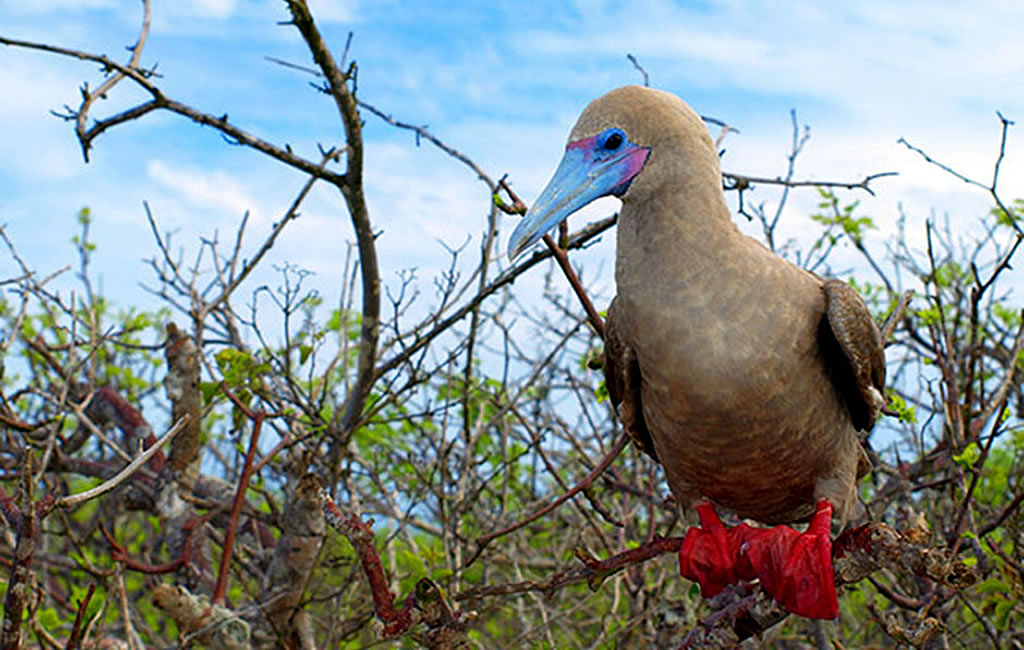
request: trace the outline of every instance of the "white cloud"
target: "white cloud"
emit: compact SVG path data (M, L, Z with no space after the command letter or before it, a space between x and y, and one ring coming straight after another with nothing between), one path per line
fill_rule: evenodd
M17 0L9 1L5 0L0 3L0 9L4 12L31 14L41 14L59 10L74 10L112 8L117 5L116 0L35 0L28 2Z
M312 14L317 21L326 22L351 22L356 20L359 4L357 0L307 0Z
M238 9L236 0L178 0L172 3L154 3L153 12L157 26L163 26L162 19L173 18L177 19L188 18L209 19L224 21L233 17Z
M179 7L178 11L190 11L199 16L220 19L225 19L230 17L234 13L236 4L235 0L187 0L187 2L179 3Z
M5 87L17 90L5 94L0 104L0 124L6 125L0 138L0 169L10 179L62 179L74 175L81 169L81 153L74 138L73 125L48 113L52 110L60 110L65 103L72 104L78 102L77 88L82 80L66 68L59 67L53 59L41 61L34 60L34 53L6 50L0 60L0 77Z
M967 7L948 3L907 4L880 2L835 3L826 10L805 5L781 8L773 2L717 3L698 9L679 7L671 3L647 2L640 11L632 2L624 10L588 3L581 26L531 33L515 46L536 56L578 59L620 57L626 52L635 53L653 74L655 85L676 87L681 92L695 83L708 88L732 88L772 95L797 95L876 120L892 119L897 112L910 112L930 123L944 122L963 107L999 103L1024 105L1024 85L1016 82L1024 72L1020 58L1019 25L1024 23L1024 6L995 1Z
M160 160L151 160L146 164L147 176L165 188L174 192L182 199L197 207L224 214L236 216L250 211L257 220L259 217L259 207L245 186L228 173L220 170L213 170L192 166L176 166Z
M771 177L783 171L790 137L787 109L793 105L815 130L796 175L821 179L858 179L871 172L897 170L901 176L877 182L878 198L851 193L880 224L879 236L891 232L898 200L914 215L927 215L934 206L972 220L987 209L985 193L965 186L895 143L901 135L967 174L987 180L998 144L997 109L1024 123L1024 59L1018 33L1024 9L993 2L963 8L946 4L840 3L779 9L777 2L710 3L698 8L651 0L615 10L613 3L591 2L551 9L557 20L529 20L521 2L495 0L507 31L459 31L443 20L444 11L422 12L413 26L387 14L401 7L344 0L310 0L313 13L323 24L358 21L353 54L361 62L360 96L406 122L430 125L432 131L497 177L507 171L524 201L534 199L558 161L565 137L580 108L603 89L640 79L624 58L631 51L650 71L655 84L707 105L743 131L728 140L727 169ZM150 199L162 226L180 231L176 241L188 247L215 229L229 234L245 210L253 211L248 235L255 242L283 212L303 180L250 151L225 146L216 135L169 115L153 115L105 134L97 144L94 163L84 169L70 126L46 115L46 110L77 101L77 87L96 70L50 56L3 51L0 76L16 92L0 103L0 123L15 125L0 135L0 221L32 215L63 230L77 207L90 204L108 228L138 233L131 246L147 256L152 247L139 204ZM150 47L169 94L214 113L227 112L246 129L310 153L314 142L335 142L340 130L331 103L304 88L305 79L266 64L264 53L304 62L308 56L295 32L272 24L287 17L282 3L193 0L156 4ZM475 256L488 205L485 188L459 163L366 115L366 186L386 280L396 268L418 266L424 279L448 261L437 240L457 246L473 235L469 250ZM11 13L54 10L53 16L24 18L14 31L113 54L135 35L138 5L95 0L16 3L0 1ZM335 190L323 186L274 249L275 259L295 261L333 280L352 235L347 213ZM1024 195L1024 126L1011 133L1003 174L1005 198ZM817 197L808 190L793 195L786 233L799 233ZM592 274L607 256L613 236L604 245L580 254ZM115 10L61 20L57 8L111 8ZM573 219L577 226L616 207L610 200ZM338 56L348 28L332 24ZM770 201L774 190L760 186L753 198ZM611 282L609 262L597 281ZM514 220L502 218L504 238ZM110 103L125 100L122 87Z

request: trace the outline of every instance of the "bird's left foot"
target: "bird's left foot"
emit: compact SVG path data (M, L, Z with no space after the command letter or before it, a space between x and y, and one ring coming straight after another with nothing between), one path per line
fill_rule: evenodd
M788 611L808 618L829 619L838 617L838 600L834 580L830 526L833 507L827 500L821 499L806 531L802 534L785 525L767 529L747 527L743 533L736 529L744 538L740 545L737 566L737 575L752 573L758 577L765 590Z

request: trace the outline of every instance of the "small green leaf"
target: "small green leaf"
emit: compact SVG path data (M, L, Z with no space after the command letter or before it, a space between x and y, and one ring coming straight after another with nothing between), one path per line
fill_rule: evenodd
M999 593L1004 593L1009 592L1010 588L1005 582L996 578L989 578L981 582L977 587L978 594Z
M961 453L953 456L954 461L966 469L972 468L981 456L981 452L980 448L976 442L971 442L965 447Z
M916 408L908 404L904 398L894 391L888 391L890 409L895 412L900 421L906 423L917 423L916 412Z
M1015 602L1014 600L1002 600L995 606L995 626L1001 631L1007 630L1008 626L1010 613L1012 612Z
M204 405L207 405L212 402L220 387L220 382L214 382L200 382L200 389L202 396Z
M61 622L54 608L47 608L38 611L37 616L37 620L41 627L48 631L54 631L60 626Z

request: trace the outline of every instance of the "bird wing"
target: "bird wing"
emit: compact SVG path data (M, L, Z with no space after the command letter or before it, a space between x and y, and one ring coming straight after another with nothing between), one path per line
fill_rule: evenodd
M861 297L849 284L840 280L831 279L823 282L826 310L819 333L819 338L832 378L849 409L852 422L857 430L865 432L870 430L885 404L884 394L885 366L884 350L879 330Z
M616 299L613 299L608 309L605 325L604 369L606 384L612 403L619 411L619 416L625 430L635 444L656 461L658 461L652 438L643 416L641 390L641 372L633 352L623 335L623 319L617 308Z

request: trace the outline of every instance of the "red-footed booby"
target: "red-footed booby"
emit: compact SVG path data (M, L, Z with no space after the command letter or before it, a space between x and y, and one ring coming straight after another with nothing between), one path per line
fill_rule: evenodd
M718 154L700 117L677 96L644 87L628 86L612 91L588 105L572 130L562 161L546 188L512 235L508 250L512 259L577 210L600 196L613 195L623 200L617 228L616 295L608 310L605 345L605 380L624 427L638 445L663 465L669 485L681 508L696 507L701 527L689 529L680 553L681 575L699 582L705 598L738 581L759 579L764 589L790 612L809 617L834 618L839 614L831 557L830 520L845 521L856 504L855 482L868 466L857 432L870 430L884 402L884 354L879 332L859 294L843 281L822 279L786 261L739 231L731 219L722 188ZM724 526L715 512L715 505L775 527ZM783 524L811 519L803 534Z

